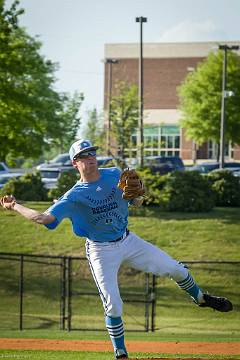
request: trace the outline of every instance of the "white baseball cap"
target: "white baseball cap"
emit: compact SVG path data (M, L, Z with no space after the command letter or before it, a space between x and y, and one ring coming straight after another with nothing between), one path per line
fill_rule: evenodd
M93 150L97 150L98 148L98 146L93 146L90 140L87 140L81 139L79 140L78 140L72 144L69 151L70 159L73 160L74 160L75 156L80 154L86 152Z

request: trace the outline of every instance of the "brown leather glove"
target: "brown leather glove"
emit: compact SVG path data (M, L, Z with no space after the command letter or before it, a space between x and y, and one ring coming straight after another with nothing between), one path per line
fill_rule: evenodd
M2 207L8 210L13 210L14 205L16 204L16 200L14 196L12 195L6 195L0 198L0 203Z
M122 189L123 193L122 195L123 199L129 200L134 199L145 194L145 189L142 181L137 173L134 169L130 170L131 169L125 169L122 173L118 184L118 188Z

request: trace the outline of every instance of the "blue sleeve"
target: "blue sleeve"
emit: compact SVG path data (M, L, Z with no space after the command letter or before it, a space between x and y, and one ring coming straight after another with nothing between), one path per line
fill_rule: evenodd
M45 224L46 227L51 230L56 228L59 224L64 218L70 218L71 216L72 210L74 205L73 202L72 202L65 198L65 199L58 200L57 202L48 209L47 208L46 213L53 215L55 217L55 221L49 224Z

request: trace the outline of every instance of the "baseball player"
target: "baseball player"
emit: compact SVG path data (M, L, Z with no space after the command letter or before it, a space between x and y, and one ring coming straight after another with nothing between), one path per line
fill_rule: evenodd
M78 140L72 144L69 152L73 165L80 173L80 180L55 203L43 213L31 209L17 203L13 195L5 195L1 200L1 204L4 208L16 211L28 219L52 229L56 228L64 218L69 218L72 224L74 233L78 236L86 238L86 253L92 273L104 307L106 327L113 345L115 359L128 358L128 354L124 341L124 328L122 320L122 303L117 280L118 270L123 262L136 269L173 279L181 289L187 292L199 307L208 307L223 312L232 311L232 303L226 298L213 296L203 292L196 283L191 275L184 265L174 259L157 247L139 237L128 229L128 205L141 206L145 190L142 181L134 170L125 170L122 174L118 168L98 168L96 156L97 146L93 146L89 140Z

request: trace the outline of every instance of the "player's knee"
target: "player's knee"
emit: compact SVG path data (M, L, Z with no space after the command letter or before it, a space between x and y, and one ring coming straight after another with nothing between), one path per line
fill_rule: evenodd
M122 302L115 302L117 303L113 303L109 304L108 308L106 310L106 315L112 317L120 317L122 314Z
M169 274L172 279L176 281L180 281L185 279L188 275L188 271L186 267L183 263L179 262L176 261L171 268Z

